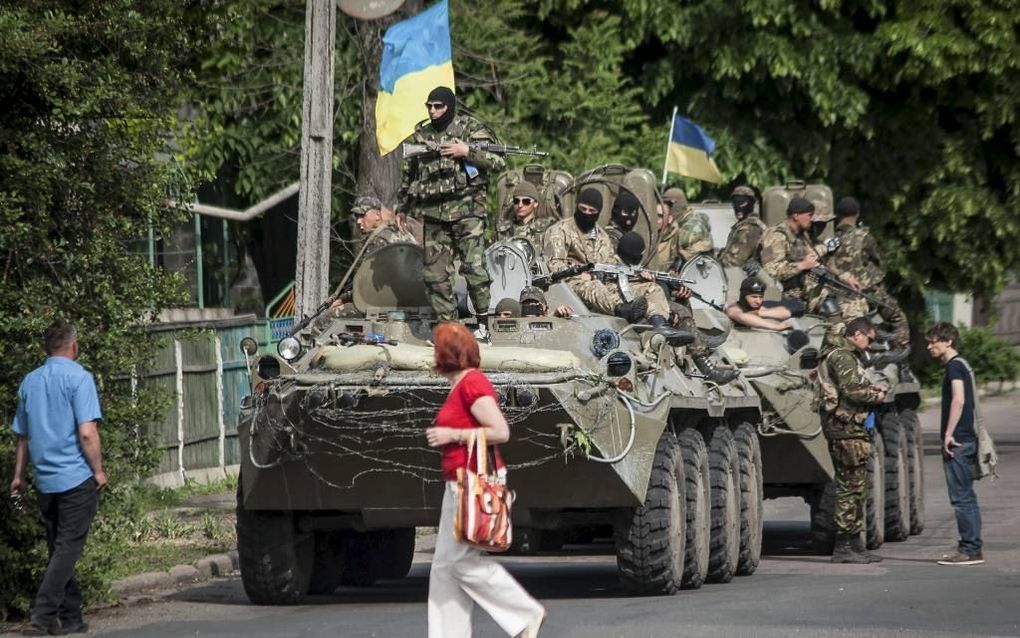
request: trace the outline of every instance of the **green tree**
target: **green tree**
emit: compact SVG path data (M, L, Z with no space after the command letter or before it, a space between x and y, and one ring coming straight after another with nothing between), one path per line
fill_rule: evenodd
M131 249L153 229L158 237L182 217L163 203L167 197L187 197L186 179L168 158L183 86L187 83L195 30L203 27L186 6L172 0L37 1L0 6L0 89L5 107L0 111L0 215L0 348L5 354L4 372L0 377L0 476L8 482L13 472L13 437L9 430L21 378L44 360L40 342L44 328L57 317L73 321L79 330L82 362L96 375L104 414L101 430L111 488L101 508L80 572L89 602L107 595L105 573L116 558L117 544L132 507L136 482L152 468L151 448L140 431L160 413L161 398L143 390L132 398L125 377L153 347L143 328L161 308L182 300L180 277L151 267L145 258ZM0 618L26 612L45 564L44 536L33 508L17 514L6 497L0 503Z

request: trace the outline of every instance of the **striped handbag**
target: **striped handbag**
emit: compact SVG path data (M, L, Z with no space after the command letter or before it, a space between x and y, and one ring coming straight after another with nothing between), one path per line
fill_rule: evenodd
M494 463L494 472L490 473L488 466L488 451L485 438L484 428L473 428L468 438L468 458L466 466L457 470L456 493L456 513L454 521L454 537L458 541L488 552L503 552L509 549L512 539L511 508L514 496L507 486L507 471L498 447L493 445ZM471 457L477 458L477 472L471 469Z

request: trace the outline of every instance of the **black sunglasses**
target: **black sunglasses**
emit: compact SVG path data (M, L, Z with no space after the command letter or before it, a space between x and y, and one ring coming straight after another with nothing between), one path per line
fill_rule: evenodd
M447 108L445 103L439 102L426 102L425 105L427 109L434 110L438 110L442 109Z

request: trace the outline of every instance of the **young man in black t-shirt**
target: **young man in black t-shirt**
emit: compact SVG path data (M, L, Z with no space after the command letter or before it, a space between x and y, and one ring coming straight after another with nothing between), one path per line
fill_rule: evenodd
M927 333L927 348L930 355L944 364L946 370L942 390L940 439L942 443L943 464L950 500L955 512L960 538L956 552L945 556L937 562L942 565L971 565L983 563L980 512L974 488L977 445L974 405L974 382L969 367L958 354L959 332L951 323L938 322Z

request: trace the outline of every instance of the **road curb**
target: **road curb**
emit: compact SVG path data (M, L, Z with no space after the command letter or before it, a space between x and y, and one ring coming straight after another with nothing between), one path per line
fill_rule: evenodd
M112 591L122 599L145 593L151 593L200 582L216 577L226 576L238 571L238 557L236 549L225 554L214 554L208 555L190 564L179 564L164 572L148 572L124 578L114 582L111 586Z

